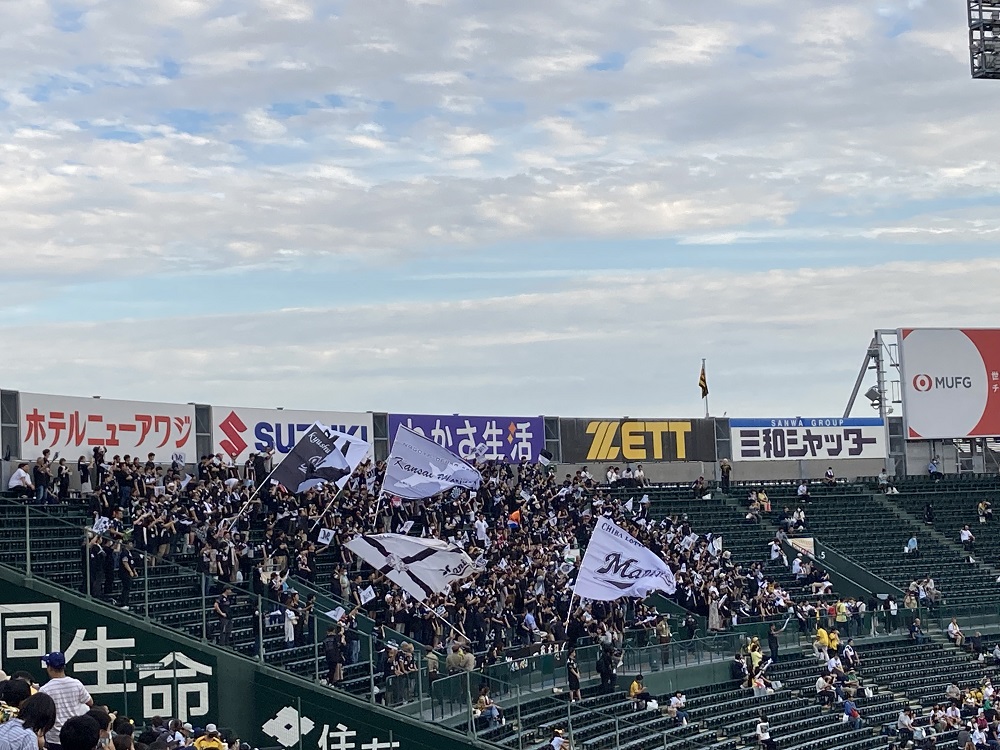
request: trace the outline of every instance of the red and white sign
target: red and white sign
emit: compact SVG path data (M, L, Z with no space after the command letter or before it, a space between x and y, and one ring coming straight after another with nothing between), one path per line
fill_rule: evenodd
M212 406L214 452L230 456L237 463L247 460L251 452L261 453L272 449L282 455L291 451L300 436L317 422L341 432L357 436L370 444L372 440L373 416L367 412L325 412Z
M155 461L169 462L174 453L195 454L194 405L184 405L51 395L20 392L21 458L34 459L45 449L62 453L65 458L74 459L79 455L90 455L97 445L106 448L108 457L127 454L144 458L149 453L156 454Z
M947 439L1000 436L1000 329L900 329L899 334L903 408L907 439Z

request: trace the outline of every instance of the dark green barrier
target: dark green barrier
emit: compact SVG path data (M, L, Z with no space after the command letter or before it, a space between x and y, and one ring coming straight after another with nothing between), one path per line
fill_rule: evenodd
M98 705L106 705L142 723L155 716L178 717L200 727L212 722L231 729L244 740L257 747L314 748L321 750L387 750L417 748L456 750L489 745L427 723L336 693L306 680L241 657L75 595L36 578L28 579L16 572L0 566L0 666L9 673L22 669L30 671L40 683L47 680L39 658L52 649L66 652L69 674L83 681Z

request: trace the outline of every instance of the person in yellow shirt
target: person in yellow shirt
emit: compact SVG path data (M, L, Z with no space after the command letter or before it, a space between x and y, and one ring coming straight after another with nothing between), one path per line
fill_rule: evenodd
M828 657L827 652L830 646L830 640L827 632L822 626L817 627L815 639L812 644L814 655L818 657L820 661L825 662Z
M647 701L652 700L652 697L643 684L643 674L638 674L630 685L629 692L630 698L635 702L637 707L645 709Z
M833 629L829 634L829 649L835 652L839 651L840 638L838 629Z
M194 747L198 750L227 750L227 745L222 739L215 724L208 724L205 728L205 733L199 737L194 742Z

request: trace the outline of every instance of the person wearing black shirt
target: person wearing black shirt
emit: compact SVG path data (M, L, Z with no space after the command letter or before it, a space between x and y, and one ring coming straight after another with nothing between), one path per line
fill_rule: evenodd
M337 626L328 628L326 637L323 642L323 647L328 671L326 680L331 685L335 685L342 680L342 672L345 655L346 640L341 629Z
M233 591L231 586L226 585L223 589L222 593L218 596L213 606L213 610L219 622L219 631L218 642L220 646L230 646L232 628L231 609L233 602Z
M132 549L132 544L130 540L121 552L119 564L119 576L122 586L122 591L119 603L122 610L129 610L130 593L133 579L138 575L135 569L136 559L135 554Z

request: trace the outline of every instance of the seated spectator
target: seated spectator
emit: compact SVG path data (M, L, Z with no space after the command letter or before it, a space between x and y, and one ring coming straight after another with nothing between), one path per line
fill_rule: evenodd
M992 520L993 513L990 501L984 499L977 505L977 513L980 525Z
M45 693L30 695L30 685L22 680L10 679L4 685L5 704L14 709L13 715L0 724L0 747L15 750L33 750L44 746L41 738L54 727L56 720L56 707L52 697ZM21 699L17 700L25 691L29 694ZM13 690L6 689L13 683ZM8 700L16 701L12 705Z
M935 517L933 505L929 502L924 505L923 517L925 524L932 525L934 522L934 517Z
M914 737L913 724L914 713L912 709L906 708L900 712L897 718L896 727L900 743L904 745L908 742L912 742Z
M976 657L983 653L983 649L981 633L979 631L975 631L969 642L971 654Z
M638 673L629 687L629 697L634 703L636 708L644 710L647 704L653 698L643 684L643 675Z
M970 555L974 552L975 542L975 537L971 531L968 523L962 527L959 533L960 541L962 543L963 547Z
M791 531L800 531L806 529L806 515L804 511L801 507L797 507L792 517L792 522Z
M909 539L904 549L904 553L910 555L914 557L919 557L918 541L914 533Z
M850 697L843 702L843 713L847 718L847 722L852 729L859 730L862 725L862 718L855 702Z
M689 715L685 709L686 703L686 698L682 692L678 690L670 699L670 707L676 711L675 716L680 722L682 726L687 726Z
M815 685L815 689L819 705L832 705L837 696L835 691L833 677L828 675L818 677Z
M834 471L831 465L824 474L823 481L824 485L830 486L836 484L836 480Z
M35 487L31 480L31 476L26 470L29 464L26 462L19 462L17 468L11 475L8 482L8 491L12 492L16 497L30 498L35 495Z
M926 635L924 634L921 626L921 622L919 618L915 618L912 622L909 628L909 636L912 641L919 645L925 643L927 639Z
M693 499L701 499L710 490L704 476L699 476L692 484L691 488Z
M957 623L957 619L953 617L947 628L947 637L953 644L959 647L963 646L965 642L965 637Z
M490 726L493 727L505 723L502 711L493 701L489 694L490 692L489 686L484 686L480 690L476 705L477 709L481 715L486 717Z
M936 455L929 463L927 469L929 478L936 482L942 480L944 475L940 470L940 459Z
M849 670L856 670L860 668L861 660L853 645L853 638L849 638L844 647L842 654L842 660L846 669Z
M59 743L61 750L97 750L101 737L101 728L95 719L87 715L74 716L66 720L59 733Z
M807 480L802 479L797 490L797 499L799 503L807 504L807 503L811 502L811 497Z

